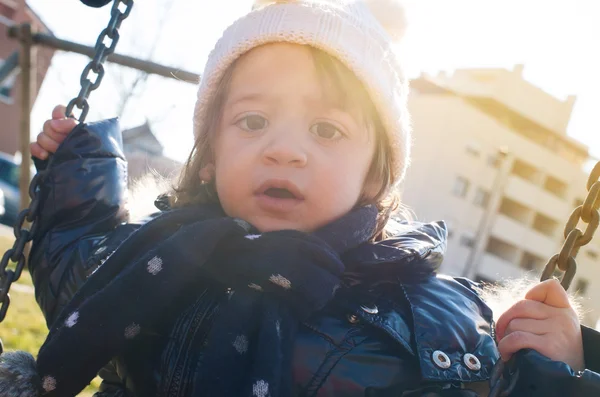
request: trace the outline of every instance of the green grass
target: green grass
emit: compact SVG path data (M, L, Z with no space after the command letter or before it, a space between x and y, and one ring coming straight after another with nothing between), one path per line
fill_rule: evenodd
M11 289L10 295L11 301L7 314L4 320L0 325L0 338L4 345L4 350L23 350L29 352L35 356L46 338L48 331L42 314L34 298L33 289L18 289ZM101 383L98 377L79 396L91 397ZM3 255L6 250L12 246L12 240L5 237L0 236L0 255ZM27 270L24 270L20 278L17 283L28 287L32 286L31 278Z

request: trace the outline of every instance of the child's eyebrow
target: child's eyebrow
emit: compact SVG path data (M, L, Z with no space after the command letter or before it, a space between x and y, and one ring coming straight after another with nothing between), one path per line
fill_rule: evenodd
M341 112L342 113L351 114L348 108L338 100L332 98L325 94L323 94L316 96L310 96L303 99L310 107L321 108L325 107L329 111ZM230 107L247 102L276 100L278 96L264 93L265 92L244 92L231 96L227 101L225 106Z
M264 100L267 96L262 93L253 93L249 92L251 93L244 93L234 96L227 101L227 106L232 106L240 103L260 100Z

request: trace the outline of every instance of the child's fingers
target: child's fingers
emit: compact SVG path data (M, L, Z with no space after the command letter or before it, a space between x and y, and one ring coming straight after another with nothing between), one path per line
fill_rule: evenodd
M46 160L49 156L49 152L48 152L41 147L37 142L34 142L30 144L30 149L31 155L37 158L42 160Z
M538 284L527 292L525 299L537 301L558 308L570 308L570 302L567 293L557 280L554 279L550 279Z
M67 129L67 125L58 125L58 129L54 128L55 122L61 122L64 120L48 120L44 123L43 128L41 133L46 135L50 138L58 143L60 143L64 140L71 130Z
M42 132L38 134L37 138L37 142L42 149L48 151L46 152L54 153L57 149L60 144L61 143L56 141L46 134Z
M513 305L499 317L495 327L496 329L497 340L501 340L506 333L506 328L513 319L520 318L540 320L545 320L551 316L554 308L539 302L532 300L520 300Z
M31 153L36 157L42 159L46 159L50 153L54 153L72 130L77 124L76 120L68 118L62 118L60 119L46 120L43 126L42 132L38 135L35 144L30 145ZM53 117L59 116L61 112L64 114L64 110L57 106L53 112Z
M61 119L66 118L66 106L62 105L58 105L53 109L52 114L52 119Z
M47 120L44 124L43 131L50 136L54 136L55 132L63 135L63 138L73 130L77 124L76 120L69 118L59 119Z

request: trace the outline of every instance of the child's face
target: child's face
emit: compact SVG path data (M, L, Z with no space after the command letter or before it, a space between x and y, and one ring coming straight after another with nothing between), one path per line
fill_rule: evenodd
M300 45L277 43L255 48L239 59L233 72L214 144L214 174L219 199L227 215L247 220L262 232L286 229L292 229L311 232L344 215L352 209L361 197L374 151L374 135L363 121L346 111L335 108L327 101L310 50Z

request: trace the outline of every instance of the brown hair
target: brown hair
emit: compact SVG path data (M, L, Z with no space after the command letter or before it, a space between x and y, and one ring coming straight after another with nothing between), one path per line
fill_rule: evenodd
M360 117L367 128L374 132L375 152L365 182L377 181L379 188L373 197L367 197L364 191L356 206L371 204L378 206L377 228L373 240L380 240L386 237L384 229L392 214L400 208L399 193L392 187L398 177L398 171L392 166L394 155L390 139L383 126L380 118L363 84L342 62L319 49L309 47L313 56L315 66L327 101L342 109L350 111L356 117ZM200 183L199 178L200 170L213 161L213 144L225 103L233 71L236 65L235 61L226 71L220 81L213 100L209 104L204 121L197 134L193 149L183 168L171 199L171 206L176 207L214 202L219 202L214 183Z

